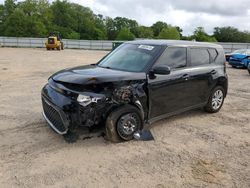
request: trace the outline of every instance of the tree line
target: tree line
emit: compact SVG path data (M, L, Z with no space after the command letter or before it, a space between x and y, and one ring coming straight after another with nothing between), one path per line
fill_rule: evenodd
M171 25L162 21L155 22L151 27L140 25L137 21L123 17L119 17L113 18L94 14L91 9L65 0L56 0L51 3L47 0L26 0L18 3L16 0L5 0L4 4L0 5L0 36L21 37L47 37L48 33L52 31L57 31L61 33L63 38L74 39L99 40L132 40L136 38L143 38L187 40L191 40L213 42L250 42L250 33L247 31L241 31L233 27L215 27L212 35L210 35L201 27L196 28L192 35L188 36L183 36L181 27Z

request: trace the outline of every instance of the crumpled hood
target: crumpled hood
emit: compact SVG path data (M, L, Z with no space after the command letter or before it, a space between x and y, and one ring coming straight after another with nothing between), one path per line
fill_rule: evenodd
M241 54L233 54L231 57L234 59L238 59L239 60L244 59L248 56L247 55Z
M89 65L85 66L82 66L69 69L66 69L58 72L51 76L52 79L57 82L61 82L75 84L95 84L107 82L123 81L130 80L142 80L146 79L146 74L142 73L128 72L115 70L99 67L95 65Z

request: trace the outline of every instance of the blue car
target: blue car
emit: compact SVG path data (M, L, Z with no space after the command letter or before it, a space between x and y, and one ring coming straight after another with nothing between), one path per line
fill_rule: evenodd
M238 68L247 68L250 61L250 49L240 49L242 50L237 50L230 54L229 60L228 61L231 66L235 68L237 67Z

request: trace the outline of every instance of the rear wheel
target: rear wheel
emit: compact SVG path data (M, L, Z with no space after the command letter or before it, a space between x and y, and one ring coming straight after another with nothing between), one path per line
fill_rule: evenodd
M109 140L113 142L119 142L123 140L128 141L133 139L133 136L135 132L139 130L142 126L142 121L139 110L135 107L131 105L126 105L117 109L111 113L108 117L106 121L106 135Z
M210 113L214 113L218 112L221 108L224 102L225 94L224 88L220 86L216 86L218 87L215 87L210 96L207 104L205 107L205 111L209 112Z

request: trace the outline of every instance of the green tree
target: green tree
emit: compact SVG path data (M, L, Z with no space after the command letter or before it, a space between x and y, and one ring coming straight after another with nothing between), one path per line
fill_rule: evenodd
M71 39L75 39L79 40L80 38L80 33L78 33L74 31L73 31L69 33L68 32L67 38Z
M160 33L158 37L160 39L171 39L180 40L180 34L176 28L177 27L173 27L169 26L169 27L163 29Z
M107 39L107 33L105 24L105 20L103 16L104 15L99 14L94 16L95 25L96 29L95 28L96 34L97 34L96 39L103 40Z
M5 10L5 14L7 17L11 15L14 11L16 7L16 0L5 0L4 3Z
M26 29L25 27L26 34L25 34L26 36L35 37L44 37L46 36L48 32L45 26L42 21L33 17L28 17L27 15L26 20Z
M155 23L151 26L151 27L153 31L155 37L158 37L160 33L163 29L168 27L168 24L164 22L160 21L159 21Z
M117 34L117 28L115 26L114 20L112 18L108 17L107 16L105 20L106 30L108 40L114 40L116 38Z
M102 39L116 40L114 39L130 40L136 38L153 38L176 39L204 41L214 42L216 39L221 42L250 42L250 31L241 31L233 27L216 27L212 36L207 34L201 26L195 30L192 36L182 36L182 29L177 26L173 26L169 25L165 22L159 21L155 23L150 27L143 26L139 26L136 20L129 19L124 17L117 17L113 19L102 15L95 15L91 9L69 1L67 0L57 0L53 1L49 0L25 0L21 1L13 0L5 0L3 5L0 5L0 35L13 36L20 37L24 36L31 37L46 37L48 32L55 31L59 31L64 38L97 40Z
M138 37L141 38L146 38L150 39L154 37L153 31L151 27L139 26L138 31Z
M228 26L229 27L218 27L214 28L214 35L216 39L220 42L248 42L249 34L249 33L240 31L236 28Z
M4 34L4 20L5 22L4 17L4 5L0 5L0 36L3 36Z
M180 35L180 36L182 40L183 35L182 34L183 30L178 26L176 26L176 28Z
M127 18L121 17L118 17L114 18L114 24L115 28L118 32L123 28L128 28L130 31L131 32L136 36L138 35L138 23L134 20L129 19Z
M250 32L248 31L244 31L240 33L242 34L239 36L239 42L241 42L245 43L245 42L249 43L250 41Z
M117 36L116 40L134 40L135 38L134 34L132 32L131 33L129 29L125 27L126 28L121 28L121 29Z
M204 29L203 27L199 27L195 29L194 34L191 38L197 41L212 42L217 42L216 38L207 34Z
M118 34L122 29L123 28L127 28L129 29L131 33L137 37L139 36L138 25L138 23L134 20L133 20L126 18L121 17L117 17L113 19L109 17L108 16L105 20L107 35L109 40L113 40L117 38Z
M0 5L0 34L3 35L4 35L5 31L5 27L6 25L5 23L8 18L14 11L16 7L16 0L5 0L4 3L4 5Z
M28 36L26 30L27 26L27 22L26 17L23 11L19 10L15 10L8 18L4 24L4 28L5 28L4 34L7 36L14 37L24 36Z
M77 20L74 20L72 16L70 15L74 12L71 12L71 5L68 1L64 0L63 1L57 0L55 1L54 1L50 7L50 8L52 11L52 16L53 24L56 24L57 26L64 27L69 27L71 28L77 25Z
M45 12L43 11L42 10L41 3L43 3L46 1L42 0L26 0L26 1L18 3L18 9L15 10L22 10L22 11L24 14L24 19L26 23L24 28L23 29L25 33L24 35L26 36L35 37L45 37L47 33L47 29L44 23L44 18L43 20L44 15L41 14Z

